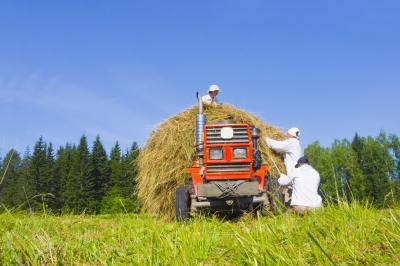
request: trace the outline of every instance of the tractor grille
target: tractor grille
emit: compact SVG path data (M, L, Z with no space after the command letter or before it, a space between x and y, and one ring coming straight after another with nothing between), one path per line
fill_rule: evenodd
M234 133L233 138L231 139L223 139L221 136L221 128L207 128L206 131L206 138L207 144L219 144L240 143L249 143L249 138L248 134L247 127L243 126L241 127L233 127Z
M240 164L208 164L207 167L207 171L208 173L223 172L249 172L250 170L250 164L248 163L244 163Z

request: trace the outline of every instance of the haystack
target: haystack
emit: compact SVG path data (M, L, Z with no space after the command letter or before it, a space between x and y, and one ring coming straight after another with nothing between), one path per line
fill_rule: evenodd
M169 118L160 124L156 130L152 132L138 159L137 163L139 172L137 179L137 193L144 209L148 213L156 215L160 217L168 219L173 217L174 213L175 191L177 187L183 184L187 176L186 169L195 159L195 151L194 147L195 139L195 118L198 110L196 106ZM248 123L260 128L263 138L267 136L277 139L281 139L285 136L280 130L268 125L254 115L226 104L214 107L210 106L205 108L205 114L207 117L207 123L212 123L229 118L239 123ZM270 166L272 176L276 177L278 173L271 160L272 157L282 172L284 170L283 160L270 150L266 145L264 141L259 140L259 147L262 153L264 162Z

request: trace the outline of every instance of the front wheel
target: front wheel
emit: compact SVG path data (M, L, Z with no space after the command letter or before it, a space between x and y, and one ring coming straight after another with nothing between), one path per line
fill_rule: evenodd
M176 191L176 195L175 199L176 199L175 205L176 209L176 220L179 221L184 221L189 219L189 194L187 190L184 186L180 186L182 187L178 187Z

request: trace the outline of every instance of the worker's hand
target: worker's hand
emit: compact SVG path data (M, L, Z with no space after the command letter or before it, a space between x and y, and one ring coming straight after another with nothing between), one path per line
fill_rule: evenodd
M282 173L280 174L280 178L287 178L287 175Z
M281 173L280 176L279 180L278 178L278 183L282 186L286 186L291 184L292 180L291 178L286 175Z
M267 137L265 139L268 147L270 148L271 146L272 139L271 139Z

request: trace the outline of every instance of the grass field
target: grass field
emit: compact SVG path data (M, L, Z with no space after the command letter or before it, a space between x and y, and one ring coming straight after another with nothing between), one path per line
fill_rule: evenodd
M30 264L34 265L73 264L120 265L124 264L139 265L299 265L328 265L334 263L338 265L400 265L400 209L377 210L356 204L343 204L339 207L328 207L300 218L290 213L285 213L275 217L254 218L250 216L246 216L235 222L226 222L213 218L198 218L183 224L162 222L154 218L142 215L92 216L85 215L73 216L32 215L11 213L0 214L0 250L1 264Z

